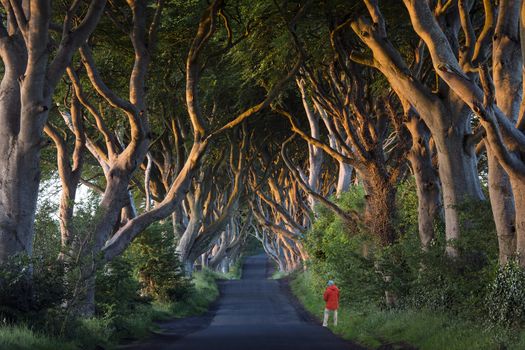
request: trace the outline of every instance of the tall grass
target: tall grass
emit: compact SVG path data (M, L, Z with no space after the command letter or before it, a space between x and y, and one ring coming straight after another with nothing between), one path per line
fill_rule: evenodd
M0 328L0 350L27 350L31 349L38 350L55 350L59 349L64 350L77 349L76 345L70 342L66 342L51 338L41 334L34 332L30 329L24 326L18 326L2 325Z
M170 306L173 315L178 318L201 314L207 311L210 305L219 295L219 291L216 280L222 278L219 274L207 269L193 273L193 281L195 290L191 297L181 301L174 303Z

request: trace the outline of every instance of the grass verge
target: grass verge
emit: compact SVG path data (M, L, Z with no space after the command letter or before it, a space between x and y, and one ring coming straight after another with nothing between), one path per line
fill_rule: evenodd
M98 348L111 349L121 342L127 339L140 339L146 337L156 326L155 321L167 320L171 318L181 318L201 314L206 312L219 295L217 279L234 278L235 274L227 275L218 274L209 270L204 270L194 273L193 277L194 289L190 296L183 300L167 304L152 303L148 304L137 304L133 312L125 315L113 315L109 314L102 317L98 317L79 319L71 326L67 336L68 340L50 337L35 331L23 325L0 325L0 350L54 350L58 349L69 350L81 349L86 350ZM237 270L236 274L241 274Z
M217 280L224 278L221 275L213 271L206 269L193 273L193 282L195 287L195 291L192 296L184 300L171 304L168 309L173 317L181 318L201 314L207 311L212 302L219 296L219 288L218 290Z
M77 349L77 347L74 343L48 337L33 331L25 326L18 326L2 325L0 328L0 350L23 350L27 349L46 350L57 350L55 349L72 350Z
M272 275L270 278L276 280L284 278L288 276L289 274L287 272L276 270Z
M346 305L341 305L339 311L339 323L337 327L329 326L334 332L346 339L351 340L370 348L375 348L388 343L407 343L422 350L432 350L497 349L525 349L525 331L518 331L494 327L488 327L479 322L468 320L443 312L434 312L427 310L412 310L408 309L388 310L383 310L375 306L367 305L356 306ZM309 312L321 318L324 307L321 292L312 289L310 273L306 271L293 276L291 280L291 289L294 294Z
M212 274L217 280L231 280L240 279L242 276L242 266L244 261L244 257L239 259L238 259L236 263L232 266L230 268L228 272L226 273L206 269L202 270Z

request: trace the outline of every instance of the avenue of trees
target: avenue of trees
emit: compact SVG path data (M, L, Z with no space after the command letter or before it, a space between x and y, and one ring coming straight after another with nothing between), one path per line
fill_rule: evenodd
M350 0L346 1L272 0L111 0L1 0L0 49L2 80L0 84L0 316L13 323L37 315L45 320L51 309L64 318L102 316L116 299L108 298L108 276L117 270L137 283L132 295L165 302L180 301L191 286L188 280L197 267L228 273L249 246L258 243L283 273L309 268L317 277L316 284L333 277L359 300L391 307L435 307L458 310L467 307L511 327L525 322L525 179L525 2L520 0Z

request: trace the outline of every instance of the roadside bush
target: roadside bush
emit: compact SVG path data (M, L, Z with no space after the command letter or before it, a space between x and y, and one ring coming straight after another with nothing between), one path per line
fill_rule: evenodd
M9 321L16 321L35 307L32 304L32 296L33 292L30 282L30 260L24 256L17 256L11 258L8 262L3 264L0 269L0 317Z
M219 289L216 280L217 274L212 271L207 269L200 271L194 272L193 277L191 294L189 295L183 300L178 301L173 304L172 308L177 317L184 317L193 314L199 314L207 311L210 305L219 295Z
M397 199L398 214L396 223L398 240L392 245L387 247L378 246L367 232L366 227L348 228L328 209L321 207L318 211L318 217L312 228L306 235L305 242L310 258L308 267L312 273L311 279L315 285L314 288L321 290L328 279L335 279L342 290L342 302L347 298L353 303L370 303L380 306L385 306L385 290L395 296L396 306L401 307L424 308L435 310L453 310L469 314L473 318L485 311L484 304L488 289L494 277L495 266L497 266L497 238L488 202L466 201L459 208L464 224L459 240L453 243L461 253L459 259L450 259L444 253L446 246L444 224L438 219L435 224L435 237L426 252L421 249L418 231L417 198L414 181L410 179L398 186ZM361 187L356 186L335 201L342 207L362 211L364 205L364 193Z
M133 262L135 273L141 285L141 293L159 302L166 303L179 301L187 297L192 291L191 279L185 276L183 267L175 250L175 243L173 239L173 232L171 224L158 223L151 226L136 239L126 254L127 259Z
M498 251L497 244L497 238L491 212L488 203L476 201L465 201L459 208L463 224L460 239L452 243L460 252L458 259L451 259L444 254L446 244L443 224L437 223L435 230L436 237L426 253L419 248L419 240L417 236L417 231L410 236L402 235L397 247L405 257L406 261L403 267L410 273L402 277L407 278L402 294L406 296L405 301L407 306L456 311L469 314L473 317L479 316L484 310L484 303L488 287L494 277L494 270L498 263L497 258Z
M93 230L93 216L99 215L95 200L84 203L78 207L71 227L75 232L72 252L67 252L66 260L59 260L61 236L56 214L57 206L46 202L39 205L35 223L36 235L32 260L24 256L15 256L0 268L0 322L0 349L38 349L79 348L88 350L112 347L123 339L133 339L146 336L156 320L187 316L205 312L219 294L214 274L208 271L196 272L193 279L186 277L175 251L172 229L170 223L157 223L144 232L136 239L122 256L116 258L96 272L95 316L88 318L77 315L77 308L85 298L84 268L94 261L89 255L83 256L77 249L84 248L91 242Z
M73 343L51 338L47 335L43 335L32 330L26 326L15 326L4 324L0 324L0 350L54 350L58 349L65 350L74 350L79 348Z
M492 322L506 326L517 326L525 324L525 270L518 265L517 261L513 260L508 262L505 266L499 268L498 272L495 279L491 285L487 298L487 306L490 319Z
M312 228L305 236L305 245L308 251L310 258L308 267L312 272L311 280L316 290L322 290L329 279L333 279L342 291L341 295L342 301L351 300L358 303L377 302L381 296L383 282L374 267L374 258L376 246L372 239L359 227L352 231L347 228L341 220L325 207L319 206L317 210L318 216ZM344 193L335 200L342 208L361 211L364 207L364 190L358 186L353 186L350 192Z
M365 227L349 228L327 209L320 206L313 228L305 235L305 244L310 258L307 271L292 275L292 289L305 306L316 315L321 316L324 304L321 298L327 279L334 279L340 288L342 297L339 324L335 332L374 348L389 342L403 344L409 343L422 349L462 349L467 348L522 349L525 345L525 333L521 329L525 323L525 271L514 260L498 270L498 241L490 207L487 201L467 200L458 207L462 224L460 239L454 242L446 242L444 223L438 218L435 223L435 237L426 251L421 250L418 228L417 198L414 181L410 179L397 186L397 241L388 247L381 247L372 240ZM335 200L341 207L362 211L364 194L358 186ZM459 250L459 258L452 259L445 255L446 244L452 244ZM395 297L395 305L387 305L385 301L385 290Z
M4 264L0 268L0 318L10 321L21 321L40 322L46 309L55 307L61 303L65 294L61 281L63 272L56 260L60 245L60 233L57 225L53 218L52 214L58 207L47 201L43 201L40 205L35 218L35 246L32 259L24 255L13 256Z
M64 293L64 289L61 280L63 275L61 267L54 259L35 259L31 260L25 256L20 255L12 258L0 268L0 317L11 322L17 321L21 321L34 323L41 322L46 313L46 310L57 307L63 301Z
M121 257L117 257L97 273L96 280L96 311L97 315L103 315L116 316L126 314L133 310L136 302L140 302L139 292L140 286L138 282L133 278L133 268L129 261Z

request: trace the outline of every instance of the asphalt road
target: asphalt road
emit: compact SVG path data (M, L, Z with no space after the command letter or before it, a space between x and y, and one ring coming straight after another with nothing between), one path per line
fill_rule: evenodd
M294 307L290 296L280 288L278 281L267 279L268 262L265 255L247 257L243 269L243 279L224 282L221 289L221 296L212 319L207 321L208 327L176 339L171 339L165 336L160 340L153 337L149 343L131 347L135 349L233 350L324 350L362 349L335 336L328 330L302 316L302 312ZM193 318L186 322L199 322L199 318ZM185 325L179 323L174 329Z

